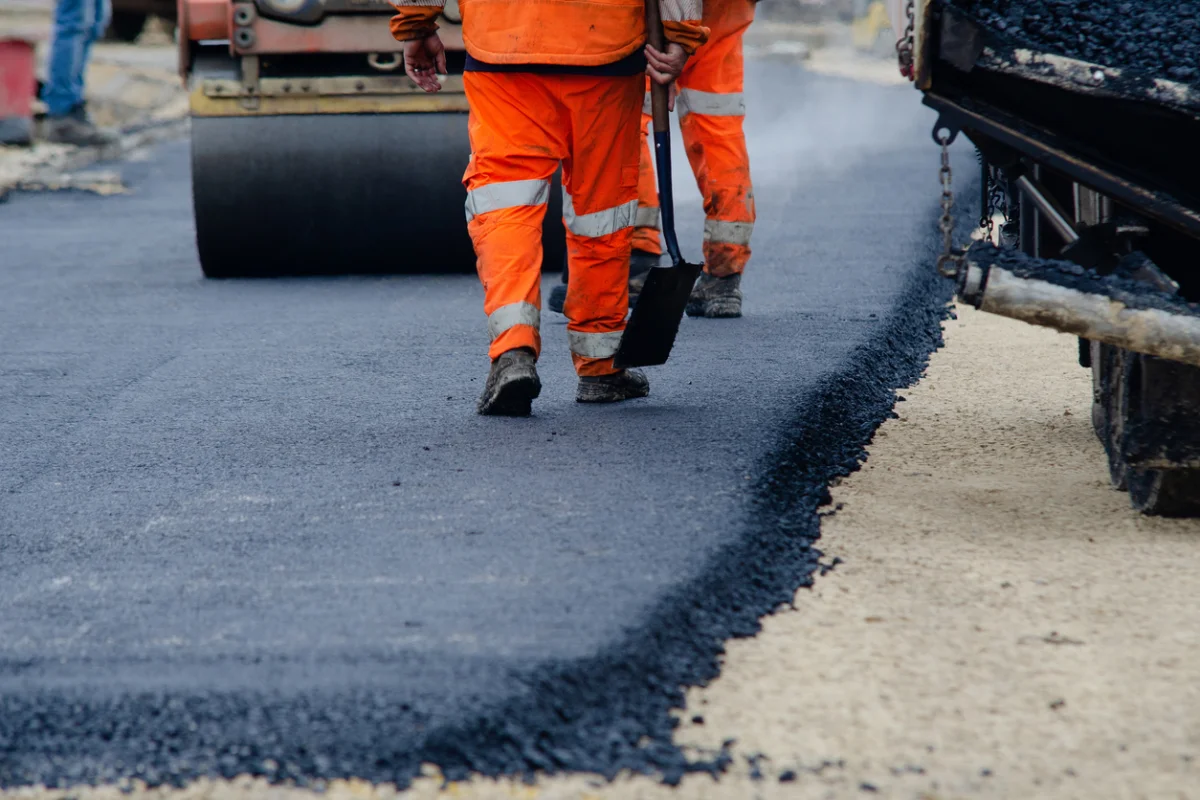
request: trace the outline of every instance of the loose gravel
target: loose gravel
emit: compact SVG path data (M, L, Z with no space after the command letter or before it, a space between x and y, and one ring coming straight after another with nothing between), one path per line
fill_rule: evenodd
M971 16L1001 38L1030 47L1099 64L1131 70L1188 83L1200 82L1197 55L1200 51L1200 3L1196 0L987 0L950 0L949 4Z

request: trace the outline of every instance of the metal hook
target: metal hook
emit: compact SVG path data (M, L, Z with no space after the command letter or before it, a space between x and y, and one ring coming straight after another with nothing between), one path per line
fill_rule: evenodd
M932 132L932 137L936 144L947 146L953 144L961 130L958 126L947 122L944 117L939 116Z
M402 63L402 59L398 53L393 52L391 53L370 53L367 57L368 64L373 68L380 71L388 72L396 70Z

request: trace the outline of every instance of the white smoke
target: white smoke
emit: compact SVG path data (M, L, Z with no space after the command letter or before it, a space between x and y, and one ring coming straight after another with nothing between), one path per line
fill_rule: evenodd
M800 66L757 65L748 63L746 85L747 114L745 128L754 184L759 187L802 182L805 177L826 177L831 173L849 169L893 148L898 141L909 141L930 131L936 116L920 104L920 93L909 85L885 86L846 79L807 74ZM673 119L673 182L677 204L699 202L699 195L687 161L677 123Z

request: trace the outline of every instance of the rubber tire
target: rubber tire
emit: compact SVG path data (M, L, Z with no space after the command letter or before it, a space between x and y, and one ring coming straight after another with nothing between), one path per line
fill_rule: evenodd
M1146 515L1170 517L1189 517L1200 516L1200 469L1191 468L1171 469L1139 469L1126 463L1126 429L1135 425L1142 416L1146 356L1110 347L1115 355L1113 376L1110 463L1114 485L1128 491L1132 508ZM1174 381L1170 385L1179 388L1179 381Z
M470 154L466 113L447 113L294 115L254 117L193 117L191 135L193 206L200 263L207 278L270 277L305 275L475 273L476 259L463 211L467 193L460 180ZM548 272L557 271L566 251L559 184L552 180L543 235L543 258ZM409 150L395 146L397 140L408 142Z
M1110 345L1092 342L1091 347L1091 356L1093 379L1093 393L1092 422L1094 431L1104 448L1108 464L1111 483L1119 492L1128 489L1126 480L1128 469L1122 450L1126 396L1124 392L1124 352Z
M107 38L128 43L134 43L141 35L148 19L148 14L142 12L114 11L107 32Z
M1128 488L1132 506L1138 511L1148 515L1171 517L1192 517L1200 515L1200 470L1194 469L1168 470L1140 470L1130 469L1127 474Z
M191 141L193 205L199 260L206 278L269 278L289 275L474 273L477 262L463 212L466 192L460 180L470 155L466 112L391 114L318 114L252 117L193 117ZM557 173L552 181L543 235L544 272L557 272L566 255L561 187ZM195 54L190 77L238 78L238 66L223 50L207 47Z

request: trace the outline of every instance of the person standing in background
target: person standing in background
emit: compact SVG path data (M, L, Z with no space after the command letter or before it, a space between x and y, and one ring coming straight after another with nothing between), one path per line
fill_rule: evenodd
M102 146L115 142L118 137L115 132L96 127L87 114L84 98L84 81L93 43L103 35L111 18L111 0L57 0L54 18L52 43L41 98L48 110L42 129L42 138L49 142L83 146Z

